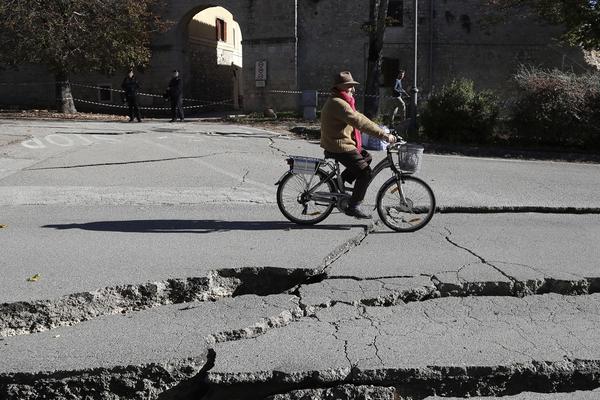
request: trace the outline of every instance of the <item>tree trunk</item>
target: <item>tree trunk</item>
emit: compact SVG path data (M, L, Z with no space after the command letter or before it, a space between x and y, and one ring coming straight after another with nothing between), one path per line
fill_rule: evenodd
M387 13L389 0L371 0L371 7L369 41L369 51L367 63L367 78L365 88L364 109L366 117L373 118L377 117L379 109L379 88L381 64Z
M73 114L77 112L72 95L70 83L68 74L64 73L58 73L55 75L56 87L56 104L58 112L65 114Z

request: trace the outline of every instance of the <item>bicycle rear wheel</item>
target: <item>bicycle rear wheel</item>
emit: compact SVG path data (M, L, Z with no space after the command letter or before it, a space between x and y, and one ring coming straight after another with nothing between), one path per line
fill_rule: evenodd
M285 217L292 222L304 225L311 225L320 222L329 216L335 206L335 202L314 200L308 191L319 185L312 193L320 193L327 194L336 192L335 188L331 180L326 180L326 174L318 170L316 175L309 175L289 173L282 179L277 191L277 203L280 210Z
M385 225L394 230L400 232L413 232L422 228L429 223L435 211L436 206L435 197L432 190L425 182L418 178L410 176L404 176L399 179L395 177L388 180L381 188L378 193L376 202L378 214Z

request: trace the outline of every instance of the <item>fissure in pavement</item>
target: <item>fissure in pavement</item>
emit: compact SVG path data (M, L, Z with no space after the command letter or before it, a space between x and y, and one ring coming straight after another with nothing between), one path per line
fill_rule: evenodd
M516 278L507 273L496 264L511 264L504 262L495 262L487 260L475 251L464 246L451 239L452 232L446 227L447 234L444 239L455 247L463 250L480 260L481 264L491 267L508 280L507 282L464 282L460 285L443 283L434 275L432 279L442 294L446 296L456 295L460 296L481 295L489 295L512 296L521 297L529 295L552 293L567 295L580 295L598 293L600 290L600 277L583 277L576 279L558 279L546 276L542 278L530 279L524 281ZM533 268L529 266L519 265L528 268Z
M254 268L222 269L210 272L207 277L199 277L183 279L173 279L136 285L124 285L106 288L90 292L77 293L54 300L42 300L27 302L5 303L0 305L0 337L41 332L61 326L71 325L101 316L142 310L163 305L201 301L212 301L227 297L233 297L247 294L266 295L282 293L302 282L325 278L318 270L308 269L290 269L271 267L252 267Z
M356 306L391 306L411 302L425 301L441 297L502 295L518 297L548 293L577 295L600 292L600 278L566 281L547 278L524 283L503 273L511 281L507 284L492 285L488 282L463 282L457 285L445 283L433 276L363 279L353 278L347 280L357 286L370 283L385 285L394 279L418 279L424 284L406 288L389 288L372 296L362 288L359 300L335 299L323 302L306 300L305 288L343 280L326 278L326 269L365 240L371 229L366 229L364 233L337 247L317 269L290 269L263 267L215 270L206 277L179 279L136 285L125 285L66 296L58 300L11 303L0 305L0 337L38 332L91 319L103 315L129 312L169 304L214 300L248 294L264 296L287 292L300 298L301 310L294 309L241 330L219 332L206 339L213 343L250 339L304 318L314 316L316 311L342 303ZM181 398L181 393L192 393L207 399L260 398L280 393L273 400L295 399L294 390L345 391L358 393L368 387L408 399L422 399L433 394L463 397L477 395L507 395L529 390L545 392L587 390L600 386L600 362L595 360L566 360L550 363L537 362L500 367L429 367L425 370L401 369L360 370L354 366L344 379L325 383L319 379L296 381L282 378L280 382L227 385L209 384L206 379L217 355L210 349L208 363L200 363L192 359L161 365L155 364L50 374L13 374L0 377L0 394L19 393L19 399L35 398L42 393L53 393L58 396L83 390L91 398L101 398L103 393L126 397L143 393L149 398ZM449 231L448 242L476 256L483 264L498 268L473 251L451 240ZM379 353L375 337L373 344Z
M318 282L326 278L325 269L339 258L362 242L371 230L373 226L365 228L364 232L337 247L324 259L323 264L315 268L299 268L291 269L272 267L248 267L233 269L219 269L209 272L206 277L192 277L181 279L170 279L165 281L115 286L88 292L76 293L53 300L26 301L0 304L0 337L28 334L74 324L101 316L142 310L158 306L196 301L210 301L247 294L266 295L283 293L302 284Z
M182 393L190 384L203 386L198 380L205 376L207 371L213 365L202 359L188 358L188 359L166 362L108 368L100 368L78 371L61 371L50 373L21 373L5 375L0 375L0 398L5 399L25 400L48 399L108 399L132 399L136 398L151 399L156 399L163 396L173 387L178 387L178 393Z
M267 382L227 385L206 385L202 390L204 400L249 400L254 399L277 400L287 400L317 398L322 397L310 397L318 394L342 392L346 395L345 399L365 398L360 396L368 389L371 395L382 396L366 398L397 400L423 400L432 396L470 398L474 396L507 396L526 392L549 393L567 393L577 391L590 391L600 387L600 360L574 360L567 359L554 362L534 362L493 367L487 366L431 366L420 368L365 370L353 367L343 380L333 381L323 381L323 377L316 374L312 377L302 379L276 374Z

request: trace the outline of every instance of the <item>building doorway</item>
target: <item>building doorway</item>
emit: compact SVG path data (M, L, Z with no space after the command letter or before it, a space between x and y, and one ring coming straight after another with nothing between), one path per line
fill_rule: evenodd
M194 15L188 24L187 31L187 50L190 73L188 80L189 96L207 102L213 102L228 101L229 106L238 109L242 107L243 93L242 70L243 66L242 51L242 34L239 24L235 20L233 14L223 7L209 7ZM223 109L222 105L216 109Z

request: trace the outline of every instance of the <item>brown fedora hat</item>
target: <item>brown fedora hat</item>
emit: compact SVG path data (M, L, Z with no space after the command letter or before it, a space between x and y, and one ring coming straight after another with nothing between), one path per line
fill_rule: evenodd
M337 88L347 88L352 86L359 85L359 82L356 82L349 71L342 71L334 76L334 87Z

